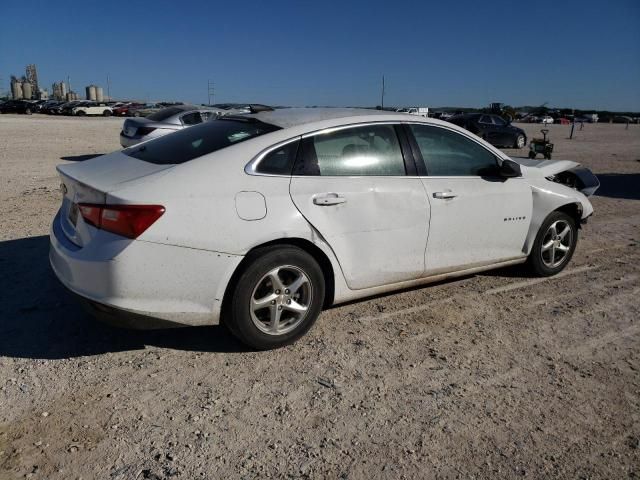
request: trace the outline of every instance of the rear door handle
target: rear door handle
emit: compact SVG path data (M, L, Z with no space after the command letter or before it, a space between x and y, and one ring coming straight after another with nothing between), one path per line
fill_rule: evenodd
M433 197L437 199L451 199L457 197L457 195L451 191L450 190L446 190L446 191L439 192L435 192L433 193Z
M325 193L323 194L319 194L313 197L313 204L321 206L328 206L340 204L344 203L348 200L344 197L343 197L336 193Z

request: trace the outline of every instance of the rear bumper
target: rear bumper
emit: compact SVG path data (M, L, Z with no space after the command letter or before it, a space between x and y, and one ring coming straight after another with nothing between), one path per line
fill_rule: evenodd
M88 246L81 248L69 241L61 229L59 214L55 217L50 233L50 263L55 274L64 286L85 300L85 304L93 314L109 321L140 328L150 328L185 325L211 325L219 323L222 300L227 285L242 256L128 239L98 230Z

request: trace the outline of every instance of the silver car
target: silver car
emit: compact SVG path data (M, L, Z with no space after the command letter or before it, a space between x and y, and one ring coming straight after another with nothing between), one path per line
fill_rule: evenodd
M199 124L229 112L218 108L208 107L202 107L190 105L178 105L163 109L146 117L132 118L125 120L120 136L120 144L124 147L129 147L148 140L155 138L195 125Z

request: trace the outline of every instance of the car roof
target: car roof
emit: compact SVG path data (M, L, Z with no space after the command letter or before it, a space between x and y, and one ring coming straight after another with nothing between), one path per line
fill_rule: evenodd
M315 123L334 123L338 125L346 123L354 123L359 121L410 120L419 120L420 117L403 113L360 108L285 108L266 111L262 111L254 114L240 114L237 116L247 116L285 129Z

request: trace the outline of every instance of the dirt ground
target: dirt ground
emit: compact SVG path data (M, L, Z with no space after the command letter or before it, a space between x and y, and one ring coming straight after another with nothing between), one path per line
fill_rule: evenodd
M323 313L313 330L294 346L271 352L249 352L221 327L142 332L113 329L89 318L55 280L48 265L48 227L61 200L54 165L117 149L121 119L2 115L0 127L0 479L104 479L331 478L365 479L386 478L640 478L640 125L587 125L568 141L569 126L550 126L557 158L577 160L598 173L603 186L593 200L595 214L583 230L573 263L559 276L544 280L529 277L523 268L501 270L333 308ZM540 125L523 125L529 134L539 131Z

